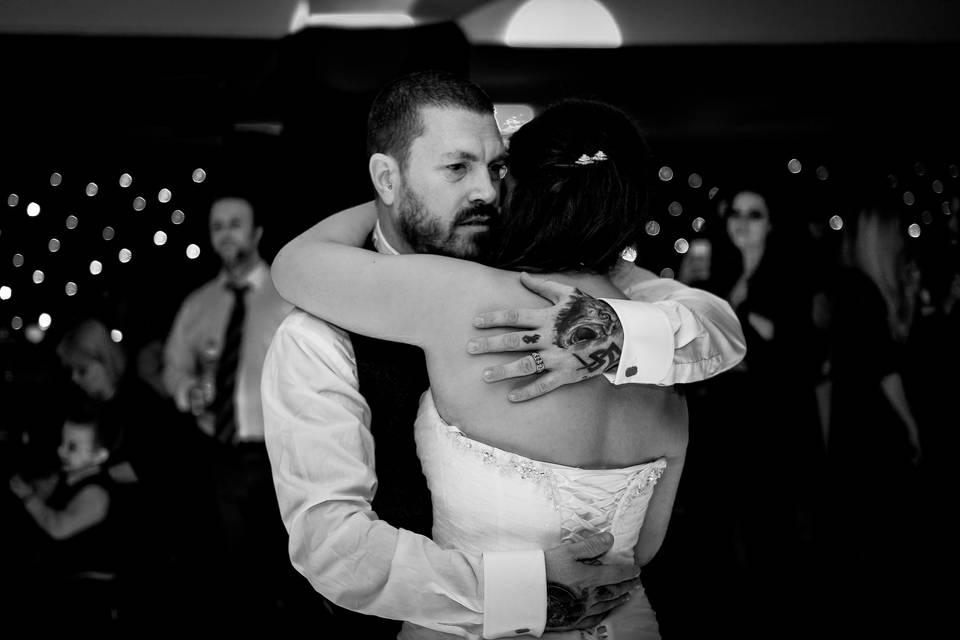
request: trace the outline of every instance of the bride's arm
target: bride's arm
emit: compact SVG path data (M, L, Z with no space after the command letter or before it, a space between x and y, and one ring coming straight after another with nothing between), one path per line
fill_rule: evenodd
M271 267L273 281L280 295L293 304L331 323L363 335L421 345L424 336L433 335L449 316L449 310L459 308L454 302L464 295L461 284L471 271L482 269L479 265L446 257L425 255L386 255L360 248L376 223L376 210L371 202L327 217L286 244L277 255Z

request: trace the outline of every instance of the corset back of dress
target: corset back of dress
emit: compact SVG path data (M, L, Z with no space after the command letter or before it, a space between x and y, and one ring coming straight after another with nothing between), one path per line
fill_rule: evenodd
M624 468L591 470L537 461L489 446L469 438L459 428L446 424L436 411L431 395L428 391L423 396L416 426L417 449L433 500L433 539L443 547L475 552L550 548L564 541L574 541L593 533L608 531L614 535L615 545L601 560L606 563L633 564L633 552L654 487L666 464L664 459Z

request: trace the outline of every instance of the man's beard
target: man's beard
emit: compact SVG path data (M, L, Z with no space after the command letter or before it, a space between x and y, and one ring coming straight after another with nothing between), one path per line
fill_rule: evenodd
M398 204L399 224L400 230L407 242L416 253L436 254L465 259L476 260L485 256L488 252L492 237L490 228L499 212L494 205L481 203L459 210L448 227L444 227L442 221L431 215L422 201L412 189L403 186ZM486 218L487 229L479 230L470 226L469 221L476 218ZM458 234L458 229L472 229L472 232Z

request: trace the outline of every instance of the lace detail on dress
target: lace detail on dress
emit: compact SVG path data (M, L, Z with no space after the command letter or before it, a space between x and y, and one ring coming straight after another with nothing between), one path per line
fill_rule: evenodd
M496 468L499 473L506 476L516 476L540 486L563 519L563 540L579 540L587 535L609 530L616 515L628 509L633 501L641 496L648 500L667 464L663 458L633 467L632 475L623 485L622 490L611 492L605 489L618 470L603 469L593 470L564 467L579 472L575 482L565 473L556 473L549 465L472 440L454 425L445 425L445 432L455 448L478 458L485 464Z
M448 425L445 432L450 437L455 448L480 458L483 463L495 467L499 473L509 476L514 475L539 485L553 498L556 484L553 471L542 463L483 444L468 437L456 427Z

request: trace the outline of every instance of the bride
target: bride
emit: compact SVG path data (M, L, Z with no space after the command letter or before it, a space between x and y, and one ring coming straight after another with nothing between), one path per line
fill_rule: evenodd
M425 354L431 387L422 396L415 431L418 453L431 492L434 514L433 540L440 546L474 552L547 548L597 532L610 532L616 541L600 562L643 566L653 558L664 540L684 460L687 438L687 413L684 398L674 387L636 384L616 387L599 376L521 404L507 401L508 380L487 384L477 383L481 369L513 359L510 354L469 355L463 347L477 332L472 321L476 314L496 308L544 307L548 303L522 285L520 272L538 273L597 298L625 298L607 276L623 249L634 244L642 230L642 211L646 198L647 150L641 134L623 111L600 101L568 100L553 104L511 136L505 213L492 221L489 245L476 262L435 255L385 255L360 248L377 222L373 206L362 206L328 217L284 247L273 264L273 277L281 295L303 309L349 331L421 347ZM642 589L584 636L612 638L658 638L656 617ZM449 638L439 620L436 628L405 623L400 638ZM548 585L548 596L576 609L579 595L559 585ZM544 633L549 638L582 638L578 631ZM597 324L610 320L598 314Z

